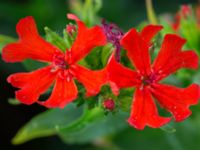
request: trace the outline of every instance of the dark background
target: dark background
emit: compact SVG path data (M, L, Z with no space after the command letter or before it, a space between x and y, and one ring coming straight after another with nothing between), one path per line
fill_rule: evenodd
M7 99L10 97L14 97L14 89L10 85L6 83L6 77L10 74L14 72L22 71L23 67L19 64L6 64L0 58L0 150L36 150L45 150L43 149L52 150L57 149L61 150L68 149L88 149L89 147L92 149L92 145L67 145L63 143L60 139L56 137L52 137L37 139L21 145L17 146L12 146L10 142L11 138L13 137L20 127L24 125L28 121L35 115L45 110L46 109L37 105L28 106L22 105L16 106L8 104ZM37 23L38 28L41 34L44 34L43 27L47 26L59 33L65 26L67 22L66 15L69 11L68 2L67 0L0 0L0 34L3 34L15 37L17 37L15 30L15 26L19 19L29 15L34 16ZM146 20L146 15L145 4L143 0L103 0L103 7L99 13L99 16L111 22L115 23L125 31L129 28L135 26L141 21ZM195 3L198 1L192 0L154 0L154 5L156 13L164 13L169 12L174 13L179 9L180 4L187 3Z

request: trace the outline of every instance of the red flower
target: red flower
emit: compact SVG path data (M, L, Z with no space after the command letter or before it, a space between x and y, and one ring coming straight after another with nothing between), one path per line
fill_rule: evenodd
M180 11L176 14L174 19L176 20L172 23L172 28L175 29L173 30L177 32L179 29L181 24L181 20L184 19L186 19L192 15L192 10L190 6L185 4L186 5L182 5Z
M100 26L95 26L91 28L87 28L83 22L79 20L75 15L69 14L68 18L76 21L78 26L78 32L77 37L74 43L70 49L66 50L66 53L61 52L58 48L54 46L47 42L39 36L33 17L28 17L21 19L17 25L16 29L19 36L19 41L15 43L9 44L3 48L2 56L5 62L19 62L25 59L32 59L45 62L50 62L49 66L45 67L29 73L17 73L9 76L7 80L15 87L20 88L20 90L16 91L16 98L20 100L23 103L27 104L31 104L37 102L47 107L59 107L63 108L67 104L75 99L76 99L78 93L77 88L73 80L76 79L83 84L87 91L86 95L89 96L97 94L100 90L101 86L106 82L106 75L104 74L104 70L92 71L84 67L77 64L78 61L84 57L95 47L104 45L106 42L106 38ZM40 95L44 93L53 83L55 80L55 84L51 95L46 101L42 102L38 101Z
M185 40L176 35L169 34L165 36L159 53L152 66L149 53L149 49L151 45L151 40L155 34L161 30L162 26L147 25L139 34L134 28L127 32L121 41L121 45L127 50L127 54L132 63L135 67L136 71L125 67L117 62L112 55L107 67L110 74L110 81L114 90L117 94L117 88L136 87L135 95L133 101L130 118L128 120L129 124L138 129L143 129L146 125L155 128L157 128L169 122L172 117L163 117L159 116L157 108L153 98L157 99L158 103L164 108L170 112L171 112L175 119L175 121L181 121L188 117L191 113L188 106L193 105L198 103L199 93L199 87L197 84L193 84L187 88L183 89L159 83L159 81L166 77L172 73L183 67L196 69L198 66L198 58L196 54L191 50L187 51L181 51L182 46L185 42Z

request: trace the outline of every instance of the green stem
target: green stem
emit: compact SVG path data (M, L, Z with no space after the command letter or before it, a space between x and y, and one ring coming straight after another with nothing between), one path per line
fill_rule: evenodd
M148 19L151 24L158 24L158 23L153 7L152 0L146 0L146 4L147 14Z

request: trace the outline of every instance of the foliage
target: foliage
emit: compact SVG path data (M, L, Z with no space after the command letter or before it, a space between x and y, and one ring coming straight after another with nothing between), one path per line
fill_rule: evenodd
M94 143L102 140L113 142L113 144L109 145L107 149L124 149L131 150L133 146L126 146L129 145L134 145L134 149L146 149L151 146L155 149L174 149L179 150L196 149L195 144L200 137L199 128L200 125L198 111L195 113L194 117L189 119L184 122L177 125L172 124L161 127L161 130L145 129L143 133L135 130L129 127L126 121L130 112L130 107L132 100L133 89L123 89L118 97L113 96L107 86L103 87L100 94L91 98L86 98L81 92L85 92L82 85L79 85L80 91L80 98L73 103L68 105L63 109L50 109L43 112L34 117L20 129L12 140L12 144L21 144L33 139L41 137L45 137L55 135L59 136L64 143L73 144ZM80 18L89 26L100 23L100 19L96 13L102 8L102 0L85 0L85 2L76 0L70 0L70 6L71 12L75 13ZM101 69L106 65L109 58L114 49L113 44L109 43L103 47L99 47L78 63L93 69ZM196 24L195 15L181 21L181 27L179 34L188 40L188 43L185 48L188 49L195 49L200 55L200 47L199 43L200 31ZM48 27L44 27L45 39L63 51L70 48L74 39L72 37L76 35L70 36L64 28L62 36L52 30ZM176 85L183 85L185 86L192 82L200 83L199 77L200 71L195 72L191 72L187 70L183 70L178 72L176 75L166 79L164 82ZM117 107L114 112L106 112L102 105L102 100L109 97L114 97ZM23 61L23 64L28 72L47 65L44 63L40 63L30 60ZM169 33L176 33L165 19L161 16L157 21L164 26L164 31L158 36L163 38L164 34ZM15 41L17 39L3 35L0 35L0 50L7 44ZM156 54L161 42L159 39L155 39L155 52ZM13 105L20 105L19 101L15 99L9 99L9 103ZM122 59L122 64L130 65L130 62ZM148 22L142 22L140 25L146 24ZM124 51L121 51L122 55L126 55ZM145 145L140 141L144 141ZM166 144L165 148L162 144ZM186 137L192 137L189 139Z

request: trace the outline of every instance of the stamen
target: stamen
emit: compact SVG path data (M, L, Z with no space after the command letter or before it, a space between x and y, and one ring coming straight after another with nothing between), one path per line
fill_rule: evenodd
M56 69L68 69L69 68L69 64L67 63L65 59L65 55L61 53L62 54L55 54L53 58L53 67Z
M143 85L149 85L153 83L157 80L157 77L155 73L151 73L150 75L146 76L141 76L141 78Z

